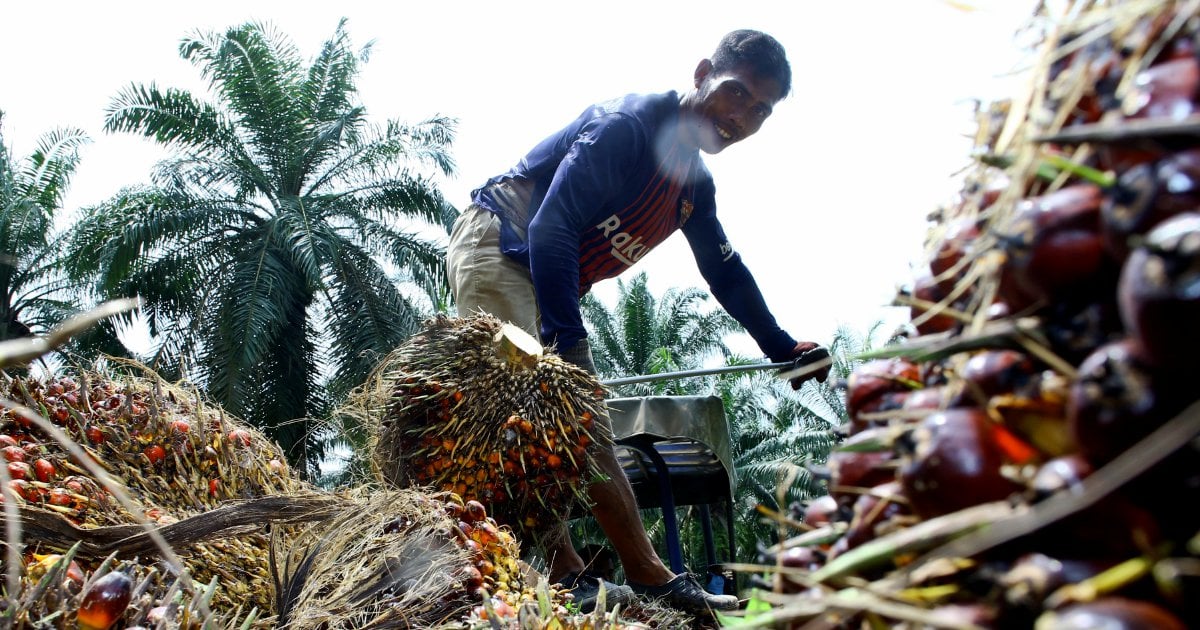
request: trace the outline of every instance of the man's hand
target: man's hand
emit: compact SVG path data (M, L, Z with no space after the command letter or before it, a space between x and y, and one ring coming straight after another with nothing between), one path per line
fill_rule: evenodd
M820 359L819 362L827 363L819 368L807 374L795 377L789 381L793 390L799 390L803 383L813 378L822 383L824 383L830 372L831 363L824 359ZM821 347L813 342L803 341L797 343L792 352L790 358L794 360L799 358L806 353Z

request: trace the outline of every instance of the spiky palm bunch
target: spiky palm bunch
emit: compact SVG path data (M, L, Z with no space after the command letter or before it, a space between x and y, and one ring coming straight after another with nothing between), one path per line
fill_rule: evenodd
M442 250L435 237L444 234L455 215L430 178L452 172L453 120L437 117L412 126L389 120L381 127L368 122L365 108L355 102L355 79L370 47L354 52L343 21L307 66L291 43L268 25L252 22L221 32L195 33L182 41L178 52L207 78L214 101L182 90L135 84L118 93L107 110L106 131L139 133L174 152L152 172L151 184L128 189L90 210L75 229L70 247L75 276L94 279L97 292L105 296L141 295L156 348L152 362L161 372L198 380L225 409L264 427L297 462L306 458L304 446L314 447L311 418L323 417L332 399L364 380L376 361L414 332L443 293Z

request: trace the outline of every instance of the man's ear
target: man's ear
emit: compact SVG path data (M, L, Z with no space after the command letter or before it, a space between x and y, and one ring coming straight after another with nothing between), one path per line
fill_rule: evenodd
M713 69L713 65L710 59L702 59L696 67L694 74L694 84L696 88L700 87L706 77L710 74Z

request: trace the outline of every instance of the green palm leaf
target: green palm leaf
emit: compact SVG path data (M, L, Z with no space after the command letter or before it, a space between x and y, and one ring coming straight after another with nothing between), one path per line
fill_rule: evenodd
M343 394L370 371L371 362L400 344L447 294L440 234L446 234L455 214L435 186L433 176L452 174L451 146L455 121L438 117L410 126L394 121L369 125L366 108L355 101L358 72L368 50L354 51L343 19L309 64L287 38L265 23L248 23L217 32L196 32L183 39L178 52L208 80L208 95L134 84L118 93L108 108L106 130L143 135L173 152L152 171L150 184L125 191L87 211L70 236L72 278L89 281L98 295L141 295L154 339L153 362L200 384L228 410L266 429L296 461L313 469L320 446L317 429L334 396Z

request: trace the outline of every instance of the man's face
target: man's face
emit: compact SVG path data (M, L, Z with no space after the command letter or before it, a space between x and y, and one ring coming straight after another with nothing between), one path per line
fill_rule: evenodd
M696 92L684 100L684 133L701 150L710 154L717 154L727 147L756 133L771 114L775 105L783 96L780 84L773 79L758 75L746 66L739 66L727 71L715 72L709 60L704 60L697 68L695 75Z

